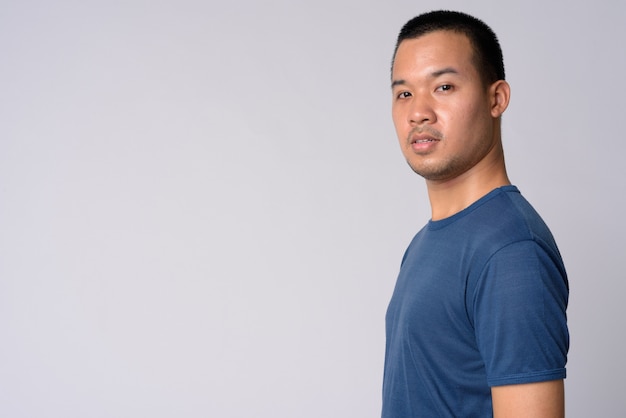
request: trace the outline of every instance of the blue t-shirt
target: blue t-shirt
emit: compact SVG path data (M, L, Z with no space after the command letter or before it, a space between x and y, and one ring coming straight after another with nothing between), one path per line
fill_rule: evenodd
M430 221L413 239L404 256L394 292L386 316L386 347L383 392L382 418L492 417L491 386L538 382L565 378L565 368L569 343L566 315L568 296L567 276L556 244L547 226L514 186L506 186L493 191L459 213L439 221Z

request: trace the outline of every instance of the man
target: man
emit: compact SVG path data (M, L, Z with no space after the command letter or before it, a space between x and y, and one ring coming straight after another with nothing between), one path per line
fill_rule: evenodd
M414 238L404 256L394 292L386 316L387 338L383 390L383 418L426 417L563 417L565 367L569 341L566 319L568 283L561 257L549 229L508 178L505 167L499 119L509 104L510 88L505 80L501 48L493 31L480 20L459 12L437 11L421 15L409 21L399 34L392 66L393 120L403 153L411 168L425 179L433 217Z

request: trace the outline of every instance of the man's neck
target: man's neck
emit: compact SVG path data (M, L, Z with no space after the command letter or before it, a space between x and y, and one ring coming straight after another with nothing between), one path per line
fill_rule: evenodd
M485 167L474 167L467 172L453 179L444 181L426 181L432 213L432 220L440 220L451 216L466 208L493 190L497 188L511 184L507 175L503 159Z

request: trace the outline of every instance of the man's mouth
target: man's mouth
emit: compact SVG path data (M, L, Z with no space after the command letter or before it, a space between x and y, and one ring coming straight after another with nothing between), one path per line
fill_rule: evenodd
M442 134L438 131L431 128L416 128L411 131L409 137L409 145L426 144L440 141L442 138Z
M416 135L411 138L410 143L411 144L416 144L429 143L439 141L439 139L432 137L428 136Z

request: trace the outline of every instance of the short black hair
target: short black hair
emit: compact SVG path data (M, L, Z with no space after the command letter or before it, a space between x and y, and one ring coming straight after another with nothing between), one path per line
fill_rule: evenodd
M485 85L489 85L496 81L505 79L505 74L502 50L496 35L492 29L482 21L472 16L461 12L444 10L438 10L419 15L408 21L402 28L398 36L393 56L392 67L399 46L402 41L409 39L414 39L426 34L437 31L450 31L466 35L474 49L474 61L477 69Z

